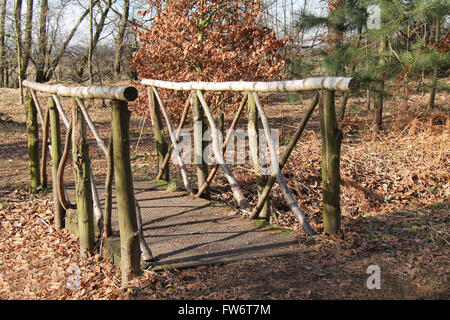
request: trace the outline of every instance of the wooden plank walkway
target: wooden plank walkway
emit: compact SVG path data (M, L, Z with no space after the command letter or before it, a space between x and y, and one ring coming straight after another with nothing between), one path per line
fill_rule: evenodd
M143 223L144 235L157 261L150 265L157 267L180 268L245 259L269 256L274 256L292 253L299 250L294 232L272 227L240 217L236 217L229 208L218 206L206 200L189 197L182 192L167 191L165 186L161 186L147 181L134 181L135 196L140 205ZM115 199L113 190L113 203L112 224L114 231L114 237L118 237L118 223ZM99 185L100 200L103 207L104 199L104 187ZM73 195L73 188L69 194Z

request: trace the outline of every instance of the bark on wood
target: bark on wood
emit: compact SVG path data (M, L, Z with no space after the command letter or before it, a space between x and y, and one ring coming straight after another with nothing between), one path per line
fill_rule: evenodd
M7 67L6 62L6 56L5 35L5 28L6 14L7 0L3 0L2 3L2 8L0 14L0 86L4 87L8 87L8 83L6 80L6 71Z
M246 101L247 103L248 94L249 93L245 92L231 125L228 131L223 144L222 149L225 150L230 138L244 108ZM196 197L200 197L202 194L207 188L214 177L219 167L220 166L216 163L215 163L209 174L209 175L205 182L199 190L197 194L196 193Z
M208 175L208 167L207 163L203 160L204 151L207 146L207 141L203 141L203 135L207 128L205 121L204 113L202 108L199 104L198 96L194 93L191 98L192 104L193 113L194 139L194 163L196 163L197 181L198 191L202 187L205 182ZM208 188L201 194L205 198L209 198L209 192Z
M103 215L99 198L97 188L93 171L90 168L90 178L92 194L93 204L93 209L94 219L99 231L101 232L103 231L104 223Z
M286 148L281 157L279 165L280 165L280 171L282 170L288 159L292 151L297 143L303 132L309 119L318 103L318 94L316 93L311 103L309 108L305 114L302 120L297 127L295 133L291 138ZM268 197L273 186L277 179L277 174L272 174L265 185L257 204L251 213L250 218L255 219L264 206L266 198Z
M36 107L34 101L31 97L27 97L26 101L27 111L27 119L26 126L27 124L28 144L29 168L31 184L31 192L34 193L36 192L39 186L40 182L40 177L39 164L40 160L39 155L39 141L38 128Z
M42 146L42 153L41 170L40 174L41 180L41 187L43 190L47 188L48 177L47 176L47 163L49 147L48 146L49 122L49 108L47 108L45 113L43 126L42 131L43 129Z
M66 128L69 128L70 122L66 115L59 98L56 94L53 94L52 96L57 108L58 112L62 119Z
M212 139L213 151L215 160L221 167L227 180L228 180L234 196L239 206L243 210L248 210L249 206L247 201L244 196L241 188L239 184L236 180L233 174L229 168L225 163L222 152L217 128L214 119L201 91L197 89L197 94L209 123L212 133L211 132Z
M33 82L31 81L25 80L21 83L30 89L66 97L71 97L83 99L90 99L94 98L99 99L105 99L125 101L134 101L138 95L137 89L135 87L127 86L84 86L70 87L59 84L52 85Z
M281 92L315 90L323 89L345 91L354 91L359 87L359 83L355 78L335 77L320 77L318 78L310 78L298 80L279 81L267 82L247 82L243 81L225 82L174 82L149 79L144 79L140 81L144 85L175 90L182 90L186 91L191 90L216 91L236 91L259 92Z
M260 150L259 141L258 111L253 95L252 93L248 98L248 111L247 115L248 119L248 127L249 149L253 165L256 181L258 199L260 198L266 182L265 178L262 174L261 164L259 158L259 148ZM259 214L260 217L267 220L270 218L270 197L267 197L264 205L262 209Z
M338 127L335 108L334 91L326 91L322 93L322 102L320 106L320 125L322 141L322 182L323 204L323 211L324 231L330 234L337 234L340 229L341 216L340 205L340 151L342 136L342 132Z
M70 150L71 147L73 123L71 121L67 130L64 149L58 168L57 175L57 190L58 196L60 203L65 210L72 208L76 208L76 205L71 203L67 196L65 192L64 181L64 175L65 167L67 163Z
M34 103L36 109L42 126L43 126L44 122L44 117L40 103L37 97L37 96L36 92L32 89L31 88L30 92L33 99Z
M184 185L188 194L193 194L192 190L189 183L185 165L181 156L179 147L173 131L173 127L168 113L158 93L154 87L153 90L161 111L165 119L168 130L169 135L171 140L174 147L174 150L180 169Z
M139 233L139 240L142 257L144 261L149 262L155 261L150 248L145 239L143 229L142 219L140 207L139 203L136 199L135 201L136 205L137 221Z
M52 190L54 206L54 222L56 230L60 230L64 228L65 224L64 217L65 219L65 211L60 202L58 194L58 181L57 177L58 169L61 157L61 147L60 124L60 120L59 116L54 99L52 97L48 97L48 108L50 115L51 139L51 147L52 169Z
M140 271L140 250L134 193L130 161L129 134L129 120L130 114L126 103L116 100L111 101L113 117L112 121L114 170L119 225L121 248L121 256L122 286L125 286L131 278L137 276Z
M108 155L108 151L106 145L103 140L98 133L93 122L90 117L84 105L84 103L81 99L77 98L74 99L77 101L78 105L81 110L88 125L96 140L98 145L102 150L106 156Z
M278 183L281 189L283 195L289 206L294 214L301 225L304 231L308 235L313 235L316 233L310 225L306 216L300 208L295 200L286 183L280 169L278 160L278 156L271 134L270 129L266 115L263 107L260 101L257 93L253 92L253 96L258 110L260 115L261 120L266 138L267 139L270 152L271 160L271 166L272 174L276 175Z
M430 109L434 108L435 102L435 97L437 88L438 72L439 71L437 67L433 69L433 73L432 80L430 95L429 102L429 107ZM440 33L441 23L440 18L436 18L435 27L435 43L439 43L440 39Z
M107 174L105 184L105 203L104 226L104 237L107 238L112 235L112 225L111 221L112 217L112 186L114 171L113 143L113 134L111 131L111 135L109 141L108 147L107 166Z
M178 128L176 135L176 139L178 142L181 133L181 129L183 128L186 121L189 109L191 105L191 101L190 101L192 93L191 93L188 98L188 99L185 104ZM171 144L166 155L165 156L158 173L156 180L160 180L162 177L170 160L173 149L173 144Z
M121 66L121 61L123 49L123 41L128 21L129 11L129 7L130 1L128 0L124 0L123 3L123 13L122 11L119 27L118 32L115 43L115 55L114 70L116 78L120 78Z
M168 152L168 147L166 139L164 134L159 105L155 100L155 96L153 92L152 88L148 88L148 98L149 102L150 116L153 128L154 137L156 145L156 149L158 157L158 167L160 171L161 171L164 160ZM169 179L169 166L166 166L164 172L159 178L168 181Z
M72 149L74 168L74 174L76 194L80 248L80 257L87 257L95 242L93 208L93 204L90 174L90 168L89 149L86 137L86 133L85 122L75 100L73 100L72 115L74 126L72 134Z

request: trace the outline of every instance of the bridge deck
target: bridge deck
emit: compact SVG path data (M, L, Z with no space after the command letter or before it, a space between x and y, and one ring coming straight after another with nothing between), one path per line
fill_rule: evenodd
M243 218L234 216L229 208L217 206L205 200L188 197L181 192L168 191L163 187L147 181L136 181L134 185L136 198L139 202L143 223L144 234L153 254L158 260L152 266L186 267L260 257L281 255L291 253L298 249L295 233L278 229L271 228ZM118 237L118 223L115 199L113 190L113 205L112 224L115 236ZM99 186L99 194L102 207L104 202L104 187Z

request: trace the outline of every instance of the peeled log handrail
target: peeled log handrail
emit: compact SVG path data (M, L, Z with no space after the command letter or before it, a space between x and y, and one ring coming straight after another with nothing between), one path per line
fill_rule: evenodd
M123 101L133 101L138 97L138 92L136 88L131 86L77 86L71 87L60 84L54 84L54 85L39 83L26 80L22 81L23 86L30 88L30 89L66 97L84 98L107 99Z
M261 82L233 81L227 82L176 82L148 79L141 80L142 85L150 86L168 89L185 91L190 90L219 91L237 91L260 92L291 92L313 90L318 90L322 89L326 90L349 91L353 91L359 88L359 83L357 79L348 77L319 77L315 78L309 78L296 80Z

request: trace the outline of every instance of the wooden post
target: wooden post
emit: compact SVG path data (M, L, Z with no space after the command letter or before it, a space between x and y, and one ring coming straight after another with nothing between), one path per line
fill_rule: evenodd
M237 123L244 108L245 104L247 101L248 93L244 93L243 99L242 99L238 109L232 122L230 127L227 132L227 134L224 140L222 147L223 151L225 149L232 135L234 129ZM213 167L209 173L209 175L202 187L198 190L196 197L200 197L202 194L208 187L215 175L218 169L219 165L218 163L215 163Z
M58 186L57 188L58 181L57 177L58 169L61 158L61 147L60 124L60 120L58 112L56 108L55 102L53 98L49 96L48 101L48 107L50 120L51 134L51 147L52 169L52 190L54 206L54 222L56 230L61 230L65 225L64 221L65 211L60 202L58 192Z
M207 141L203 141L203 135L207 128L206 124L203 110L199 104L199 100L195 92L191 94L193 114L194 138L194 157L197 168L197 180L198 190L200 190L203 185L206 181L208 174L208 166L203 159L203 155L204 151L207 146ZM202 197L209 198L209 188L206 188L204 192L202 193Z
M188 113L191 103L190 98L191 100L191 95L190 95L187 100L185 104L183 112L180 121L176 135L176 138L177 142L180 136L181 132L180 130L183 128L187 118ZM156 178L156 180L160 180L162 176L165 171L165 169L168 164L171 157L172 152L174 148L174 144L171 144L165 157L161 167L159 168L159 172Z
M320 126L322 141L322 181L323 203L323 211L324 231L330 234L337 234L340 229L341 220L340 201L340 152L342 136L342 132L338 127L335 108L335 91L326 90L321 92L322 96L319 107L320 113Z
M26 122L28 138L28 145L29 165L31 185L31 192L36 193L40 183L40 177L39 164L40 160L39 155L39 148L37 114L37 110L33 99L28 96L26 100L27 112L27 122Z
M42 190L46 189L48 180L47 175L47 162L49 147L48 149L48 144L49 122L49 108L47 108L44 118L43 126L42 131L43 129L42 146L42 153L41 170L40 174L41 182L41 186Z
M72 144L72 148L74 168L74 173L76 193L76 200L78 219L80 246L80 257L87 257L89 254L89 250L93 248L95 240L93 212L93 203L91 186L90 181L90 166L89 149L86 137L86 128L85 121L75 99L73 99L72 116L73 121Z
M122 101L111 100L113 116L112 122L114 170L120 234L121 252L122 286L125 286L131 278L138 275L140 271L140 257L141 253L140 248L139 239L133 184L130 161L129 134L129 120L130 114L127 107L127 103Z
M318 103L318 94L316 93L310 105L310 106L302 120L297 127L295 132L286 148L281 157L279 165L281 171L286 163L292 151L297 143L303 132L309 119ZM257 218L259 213L265 205L266 198L268 198L270 191L277 179L277 174L272 174L265 185L257 204L249 217L253 219Z
M104 237L107 238L111 236L112 234L111 216L112 212L112 184L114 172L113 146L113 133L111 133L108 145L107 169L107 174L105 184L105 204L104 227Z
M163 127L160 110L158 102L155 98L153 90L149 86L148 91L148 96L150 112L150 115L153 127L154 137L156 145L156 149L158 157L158 169L161 169L166 155L168 152L168 145L164 135ZM164 173L161 175L161 179L168 181L169 179L169 166L166 166Z
M262 175L261 164L259 158L259 135L258 116L258 112L253 95L251 93L248 97L248 127L249 147L251 158L253 163L254 171L256 178L256 182L258 198L259 199L264 188L266 181L265 177ZM270 216L270 197L267 197L263 207L259 214L260 217L264 219L269 220Z

